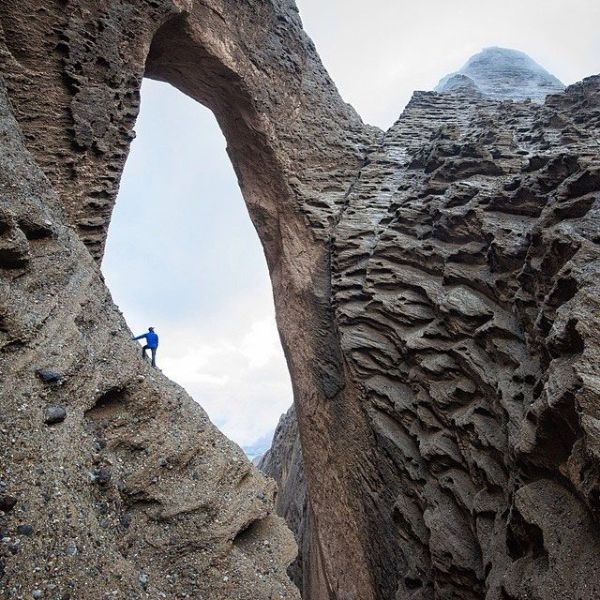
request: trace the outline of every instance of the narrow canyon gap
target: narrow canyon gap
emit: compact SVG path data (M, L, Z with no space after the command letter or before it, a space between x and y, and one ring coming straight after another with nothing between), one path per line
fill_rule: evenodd
M598 596L600 542L598 534L598 237L598 78L591 78L540 105L489 101L467 94L418 93L400 121L386 133L364 125L327 76L290 0L97 2L80 1L0 3L2 34L3 200L3 308L1 369L10 393L2 404L8 421L18 425L18 448L2 430L9 479L4 487L18 501L7 513L12 527L22 520L23 499L32 518L51 512L69 515L59 531L37 520L38 535L24 542L18 561L56 560L55 549L77 542L72 561L60 560L57 582L100 595L98 572L127 599L172 589L213 599L298 597L283 572L294 554L289 534L272 514L273 486L234 451L179 388L132 359L129 332L110 301L97 268L137 109L143 75L170 83L215 112L252 219L264 248L273 286L278 324L293 382L311 526L307 529L303 594L309 600L355 600L451 597L469 599L556 598L574 591L587 600ZM5 556L2 567L15 586L39 586L35 571L18 572L17 558ZM47 424L43 416L50 403L67 405L64 422ZM427 112L448 117L441 125Z

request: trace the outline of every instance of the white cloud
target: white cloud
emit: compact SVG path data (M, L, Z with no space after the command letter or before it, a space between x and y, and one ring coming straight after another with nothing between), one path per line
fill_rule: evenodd
M273 318L264 318L247 324L238 323L237 332L223 335L209 343L190 340L187 332L170 332L169 341L181 350L172 352L167 346L163 352L161 343L159 364L165 374L185 387L188 391L203 407L215 423L220 426L227 435L242 445L248 445L272 431L279 417L291 404L291 386L286 366L281 362L281 349Z

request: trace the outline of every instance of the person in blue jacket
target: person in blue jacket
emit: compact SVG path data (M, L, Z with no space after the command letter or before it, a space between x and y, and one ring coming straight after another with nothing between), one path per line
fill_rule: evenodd
M148 332L133 338L134 340L138 340L145 337L146 343L142 349L142 357L147 360L146 350L150 349L152 358L151 363L153 367L156 367L156 354L158 346L159 340L158 335L154 331L154 327L149 327Z

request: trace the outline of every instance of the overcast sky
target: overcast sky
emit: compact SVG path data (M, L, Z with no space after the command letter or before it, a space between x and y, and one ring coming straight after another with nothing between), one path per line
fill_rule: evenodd
M263 254L225 151L225 142L212 113L169 86L146 80L142 88L142 106L111 225L103 267L112 295L137 335L153 324L161 337L157 360L164 373L185 387L224 432L242 446L265 445L280 415L292 402L291 386L274 323L272 296ZM469 57L485 47L496 45L523 50L568 85L600 70L600 0L505 0L501 2L466 0L299 0L299 6L304 25L345 100L353 104L365 121L386 129L395 121L414 89L432 89L442 76L461 67Z

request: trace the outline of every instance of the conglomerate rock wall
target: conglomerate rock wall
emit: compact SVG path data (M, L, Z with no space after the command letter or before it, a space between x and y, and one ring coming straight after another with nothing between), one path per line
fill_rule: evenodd
M0 370L1 374L0 589L3 598L296 598L297 593L283 573L294 555L290 537L272 512L274 488L212 425L182 390L140 361L124 321L111 300L98 267L138 107L143 75L169 82L213 110L226 137L231 160L264 250L272 279L277 319L293 382L297 423L291 416L280 443L288 455L273 458L279 478L289 485L276 501L302 536L301 557L291 572L310 600L364 600L396 598L597 598L599 484L598 317L598 78L589 79L540 105L495 102L464 94L418 94L388 134L366 126L339 96L303 29L292 0L26 0L0 1L1 141L0 167Z

